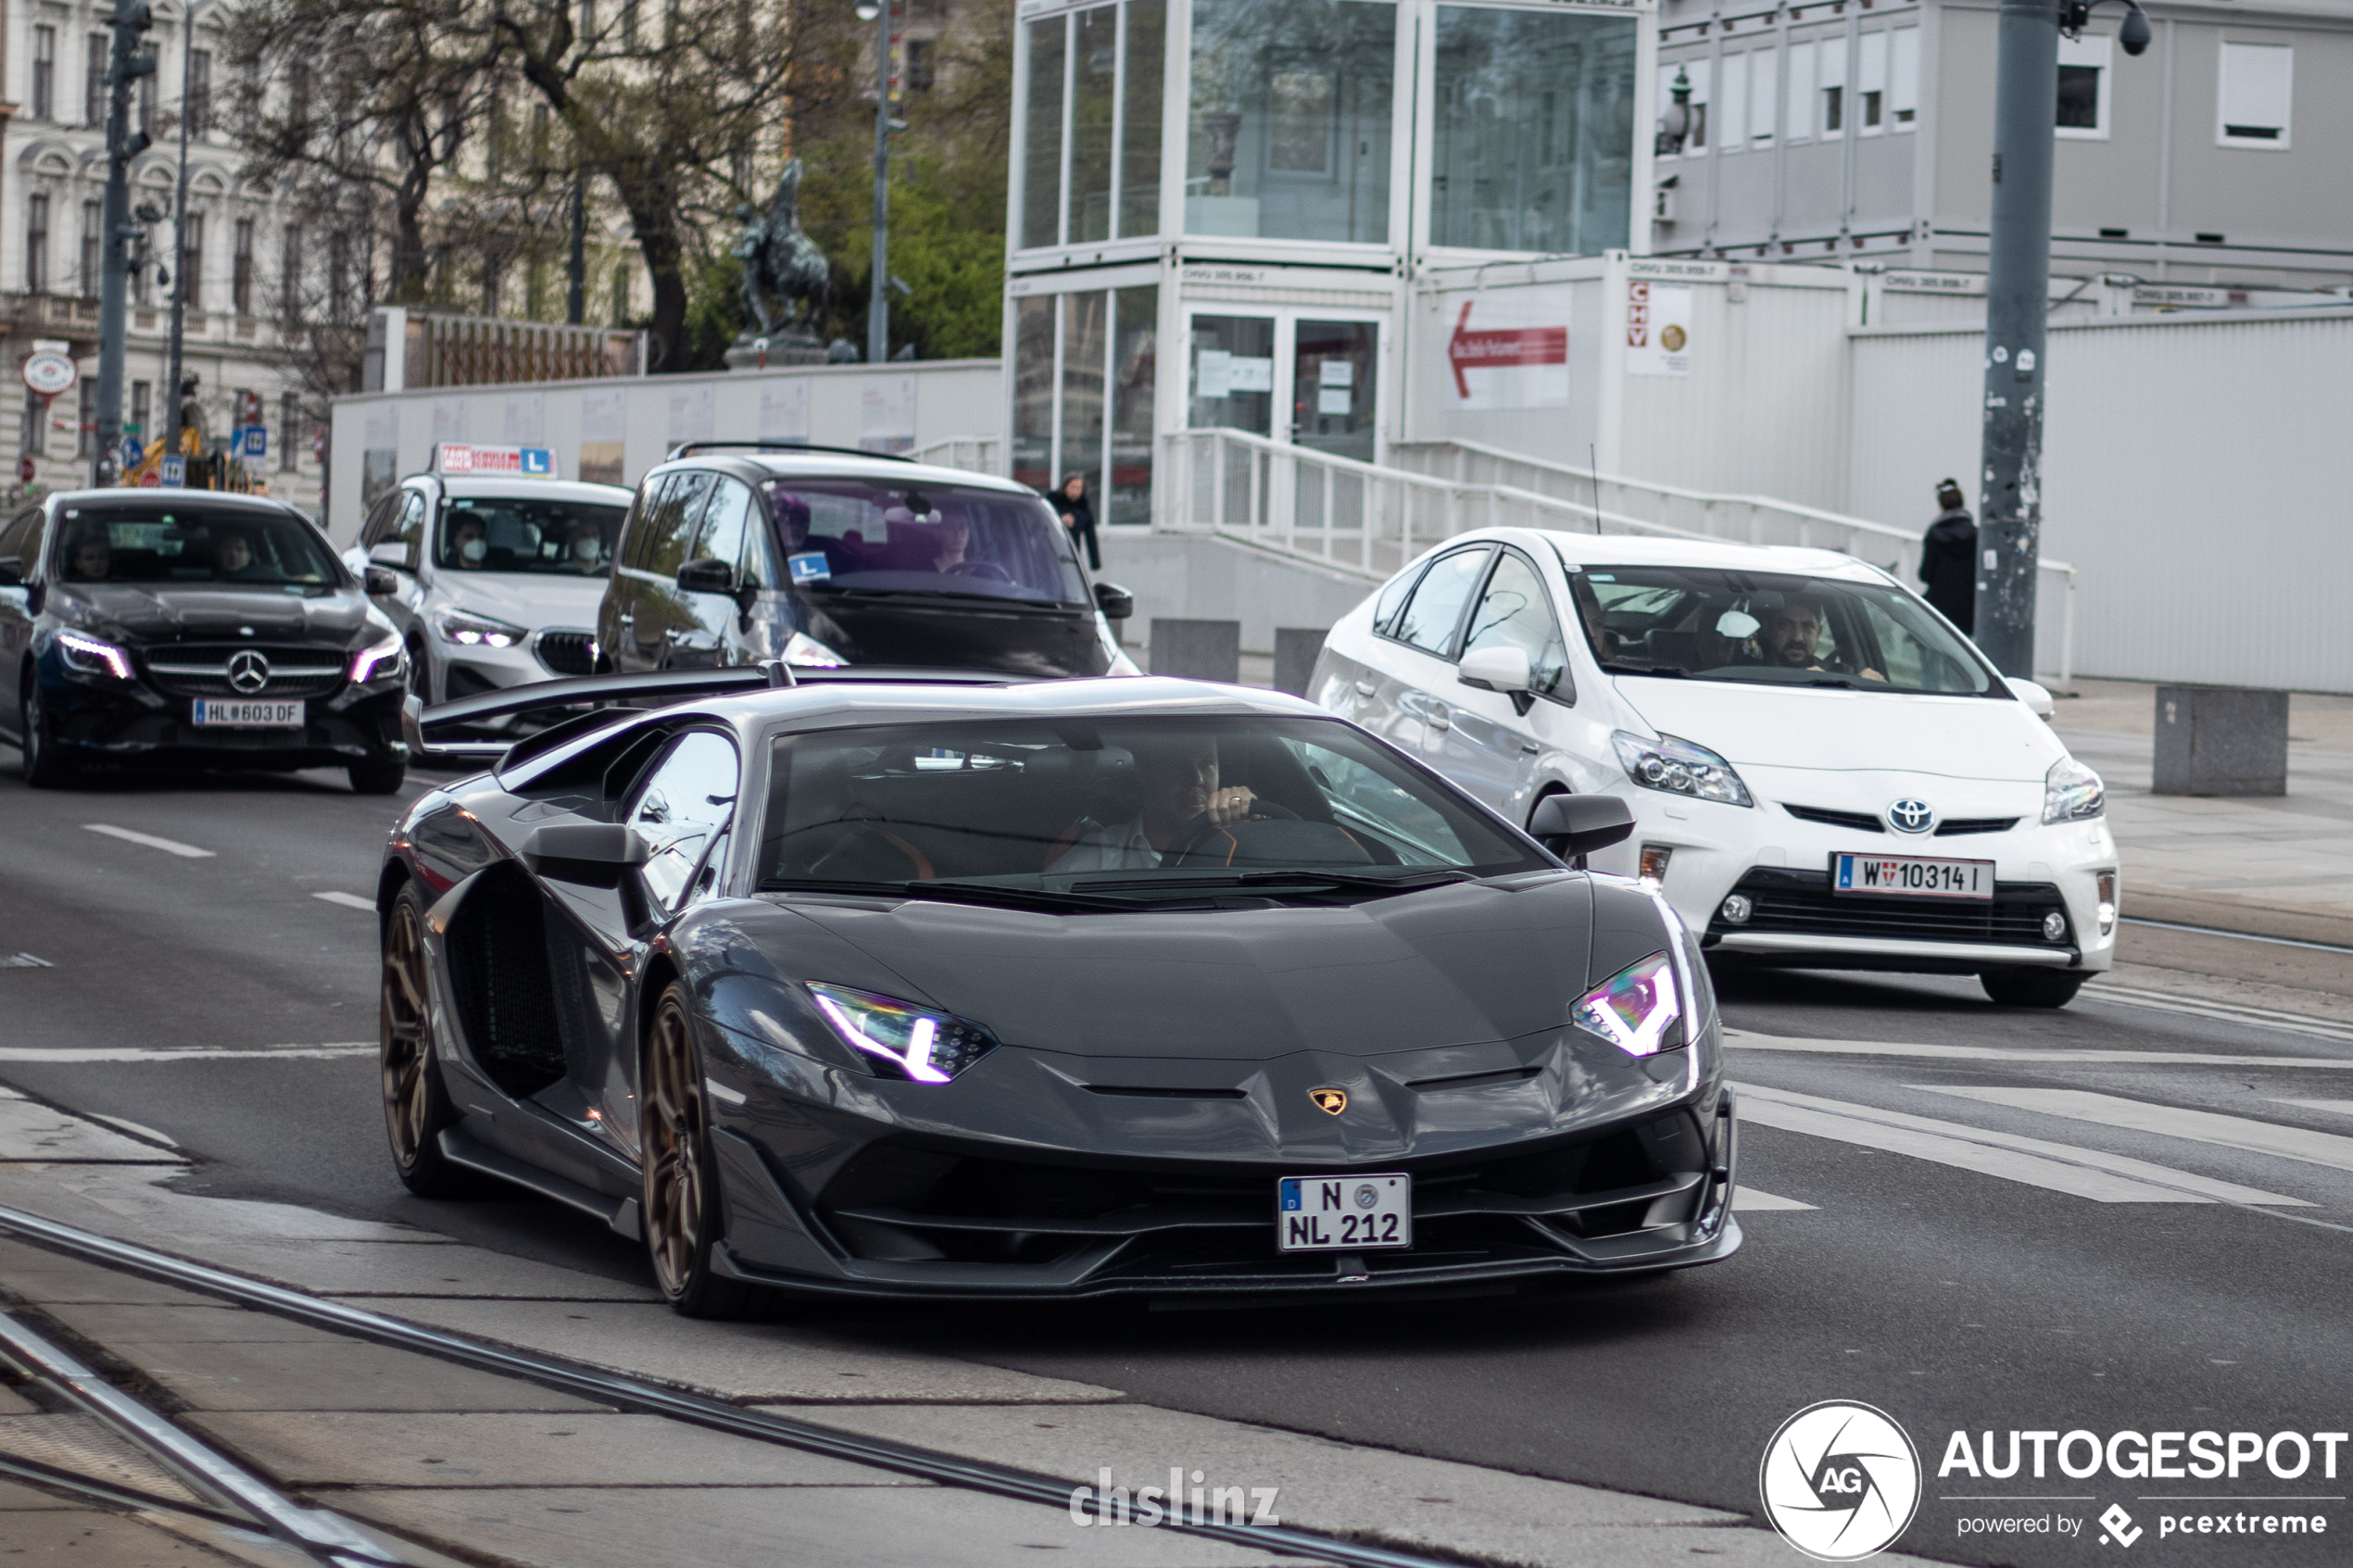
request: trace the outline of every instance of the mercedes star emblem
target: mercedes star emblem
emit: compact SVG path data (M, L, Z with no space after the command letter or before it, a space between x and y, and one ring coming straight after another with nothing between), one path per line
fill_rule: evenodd
M251 694L262 690L270 681L271 667L267 658L258 650L239 650L228 660L227 674L230 684L239 693Z

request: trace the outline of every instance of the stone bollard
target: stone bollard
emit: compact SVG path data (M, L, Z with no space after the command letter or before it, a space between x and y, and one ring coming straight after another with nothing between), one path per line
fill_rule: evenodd
M1239 684L1239 621L1155 618L1151 620L1149 654L1151 673L1234 684Z
M1315 663L1326 642L1327 632L1309 628L1279 628L1275 629L1274 689L1302 697L1307 696Z
M2153 794L2212 797L2284 796L2286 785L2289 697L2285 691L2160 684L2156 690Z

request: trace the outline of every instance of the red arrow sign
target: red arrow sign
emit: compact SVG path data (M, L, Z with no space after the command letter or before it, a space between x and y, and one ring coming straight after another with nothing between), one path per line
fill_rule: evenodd
M1465 372L1469 370L1567 364L1568 332L1566 326L1499 329L1473 332L1467 326L1474 301L1466 300L1447 348L1459 395L1466 399L1470 395Z

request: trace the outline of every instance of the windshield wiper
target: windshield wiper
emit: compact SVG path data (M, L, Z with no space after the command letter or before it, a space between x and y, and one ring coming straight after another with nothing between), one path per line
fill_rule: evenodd
M1073 892L1107 890L1164 888L1183 890L1300 886L1376 891L1385 893L1407 892L1478 879L1475 873L1454 869L1435 869L1391 876L1310 868L1298 870L1264 870L1150 877L1098 878L1072 884Z
M921 899L1052 912L1090 911L1132 911L1144 906L1139 899L1014 887L994 884L956 880L856 881L807 878L769 879L761 884L760 891L814 892Z

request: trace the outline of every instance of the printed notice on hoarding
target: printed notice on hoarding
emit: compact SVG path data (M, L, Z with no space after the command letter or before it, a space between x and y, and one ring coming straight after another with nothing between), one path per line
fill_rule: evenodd
M1461 303L1446 347L1456 409L1563 408L1568 406L1569 290L1541 287L1475 296Z
M1659 376L1683 376L1689 373L1691 359L1691 329L1693 291L1691 286L1635 279L1629 283L1627 327L1627 370L1629 374Z

